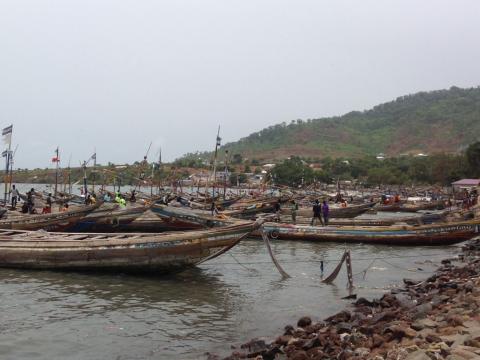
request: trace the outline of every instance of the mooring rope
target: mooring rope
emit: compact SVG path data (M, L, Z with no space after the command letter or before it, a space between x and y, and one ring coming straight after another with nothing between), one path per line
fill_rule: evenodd
M274 255L269 242L268 236L262 226L262 237L267 248L269 254L278 271L279 271L283 278L288 278L290 277L283 269L278 262Z

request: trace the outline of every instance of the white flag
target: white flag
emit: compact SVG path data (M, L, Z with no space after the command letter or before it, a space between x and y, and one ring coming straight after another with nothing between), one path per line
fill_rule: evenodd
M10 125L2 130L2 132L4 144L8 146L9 148L11 145L11 141L13 125Z

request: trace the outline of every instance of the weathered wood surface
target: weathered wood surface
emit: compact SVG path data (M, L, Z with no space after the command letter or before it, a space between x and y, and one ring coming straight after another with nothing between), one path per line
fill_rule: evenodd
M79 208L73 209L63 212L59 212L48 214L23 214L16 216L12 216L5 219L0 219L0 229L29 230L38 230L55 231L66 230L88 214L98 208L102 203L88 206L83 206Z
M35 269L93 270L138 271L168 272L181 270L196 264L236 242L239 238L243 237L260 226L260 222L243 222L224 227L208 230L158 234L137 233L133 234L63 233L49 233L42 231L0 231L0 267L9 267Z
M330 206L329 211L329 216L332 218L352 218L364 213L372 208L375 204L375 202L364 203L366 204L354 205L349 205L346 207L336 207ZM297 210L297 215L304 217L313 217L313 211L312 207L302 207ZM287 215L291 214L291 208L286 204L285 208L281 209L281 214Z
M464 241L480 235L480 219L468 221L460 221L456 222L417 226L403 225L405 226L359 226L355 227L345 226L328 226L324 227L318 226L284 224L278 223L268 223L264 224L264 228L270 235L273 239L306 240L332 242L374 243L378 244L401 245L448 245Z

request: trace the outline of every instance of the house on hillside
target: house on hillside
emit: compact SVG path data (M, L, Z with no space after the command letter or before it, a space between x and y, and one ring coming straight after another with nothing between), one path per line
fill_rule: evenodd
M462 198L464 192L466 191L471 192L475 189L478 193L480 190L480 179L461 179L451 184L452 186L453 194L455 198Z

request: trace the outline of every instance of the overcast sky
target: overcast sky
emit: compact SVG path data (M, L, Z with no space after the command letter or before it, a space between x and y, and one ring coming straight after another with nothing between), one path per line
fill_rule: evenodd
M99 163L113 162L120 163L141 160L151 140L155 142L149 158L153 159L160 145L165 160L171 160L187 152L212 149L219 123L223 142L233 141L270 125L299 118L307 119L341 114L353 110L362 110L404 94L455 86L468 87L480 85L480 1L438 0L364 1L202 0L149 0L133 1L111 0L54 1L40 0L0 0L0 127L14 124L13 143L19 144L15 167L49 167L55 147L60 145L62 165L66 166L71 154L73 166L90 156L96 147Z

